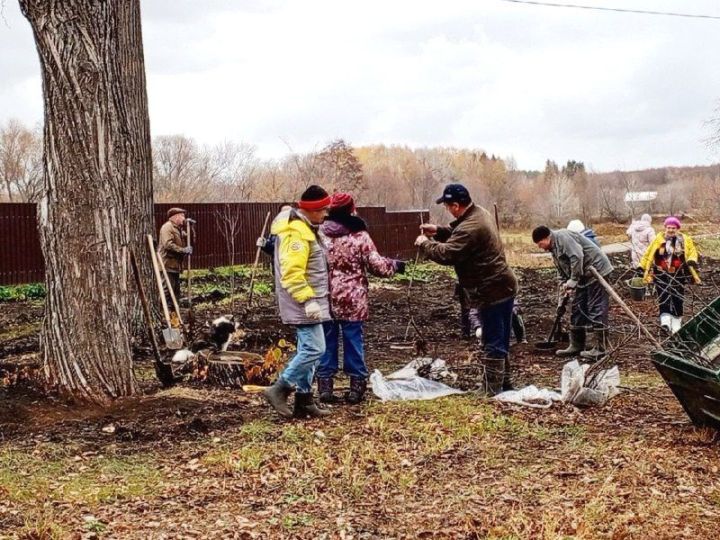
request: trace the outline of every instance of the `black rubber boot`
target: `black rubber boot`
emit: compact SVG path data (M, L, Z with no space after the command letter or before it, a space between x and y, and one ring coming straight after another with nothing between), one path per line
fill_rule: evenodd
M350 380L350 387L349 392L345 395L347 403L354 405L359 403L363 401L367 388L367 381L365 378L351 377Z
M334 378L318 378L317 381L318 391L319 397L319 401L323 403L336 403L341 400L333 394L334 384Z
M496 358L484 357L482 361L484 369L484 391L489 396L493 396L501 392L502 390L505 374L505 366L506 362L505 358Z
M469 314L469 309L465 308L461 308L460 318L460 322L461 334L464 339L470 339L471 335L471 328Z
M330 415L330 411L326 409L320 408L315 404L312 392L306 393L302 393L296 392L295 397L295 401L293 415L296 418L304 418L311 417L315 418L324 417Z
M274 384L263 391L263 396L268 402L279 414L285 418L291 418L293 413L288 404L287 399L293 391L293 387L284 382L282 379L278 379Z
M527 343L526 335L526 331L523 318L520 313L517 313L512 315L512 329L517 343Z
M594 329L595 339L595 346L590 350L581 352L580 356L590 362L596 362L603 358L607 355L607 351L608 341L607 342L608 333L607 329L603 328Z
M570 345L565 349L557 350L555 354L559 357L569 357L577 355L584 351L586 344L586 330L583 328L570 329Z
M513 384L511 371L511 367L509 359L509 354L505 359L503 380L502 383L502 392L510 391L515 389Z

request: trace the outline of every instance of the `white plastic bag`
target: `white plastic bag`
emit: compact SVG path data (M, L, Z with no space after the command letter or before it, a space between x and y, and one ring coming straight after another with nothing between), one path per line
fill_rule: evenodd
M592 387L586 387L586 372L591 367L587 364L581 365L575 360L564 365L561 377L561 395L563 401L579 406L589 406L602 405L619 393L618 387L620 383L620 374L617 366L599 372L592 377Z
M426 374L428 379L435 381L448 381L453 384L457 379L457 374L450 371L447 366L446 362L442 359L433 359L429 357L420 357L414 359L402 368L386 376L386 379L392 380L403 379L408 379L419 375L418 370Z
M554 402L562 400L561 394L545 388L540 389L533 385L518 390L514 390L503 392L493 397L498 401L526 406L534 408L550 408Z
M386 377L378 370L375 370L370 377L371 386L374 394L383 401L402 400L428 400L455 394L462 394L463 392L439 382L419 377L413 368L407 366Z

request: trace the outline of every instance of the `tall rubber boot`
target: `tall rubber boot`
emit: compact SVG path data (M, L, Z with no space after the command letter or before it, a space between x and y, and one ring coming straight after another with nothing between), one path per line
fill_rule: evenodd
M674 334L682 327L682 318L680 317L671 317L671 333Z
M672 322L673 318L670 314L666 313L662 313L660 316L660 324L661 328L669 334L672 332Z
M318 378L317 382L319 398L320 402L325 403L336 403L341 400L333 394L334 386L334 380L331 376L327 378Z
M509 355L505 357L503 380L501 388L503 392L510 391L515 389L513 384L512 377L510 359L509 361Z
M274 409L284 418L291 418L293 413L288 404L287 399L293 391L293 387L284 382L282 379L278 378L274 384L263 391L263 396Z
M491 397L501 392L502 390L505 374L506 358L498 358L484 357L482 361L484 369L484 381L482 381L486 395Z
M556 357L569 357L577 355L585 350L586 342L586 330L583 328L574 328L570 330L570 345L565 349L556 350Z
M595 346L590 350L581 352L580 356L590 362L595 362L603 358L607 355L608 339L608 330L605 328L598 328L594 330L595 338Z
M367 380L364 378L354 377L350 377L350 387L349 391L346 395L346 399L347 403L352 404L357 404L363 401L367 388Z
M306 393L301 393L297 392L295 395L295 402L293 416L297 418L305 418L309 417L318 418L327 416L331 414L329 410L320 408L315 404L312 392Z

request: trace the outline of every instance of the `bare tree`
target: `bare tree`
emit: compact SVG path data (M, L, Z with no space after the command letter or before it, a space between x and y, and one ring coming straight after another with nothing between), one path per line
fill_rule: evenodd
M39 227L45 262L46 310L41 337L44 371L49 383L67 396L103 403L135 392L135 382L132 369L131 333L134 313L129 286L128 249L142 250L144 234L152 231L152 166L139 0L105 0L101 2L20 0L20 8L32 27L41 65L44 101L44 191L39 206ZM149 266L142 269L149 280Z
M572 182L568 176L559 172L550 179L548 198L550 204L548 217L554 224L559 224L565 220L574 209L574 199Z
M205 149L201 158L202 165L199 174L200 181L205 185L211 199L215 201L232 202L246 202L252 197L253 179L258 166L254 147L244 144L227 141L210 149Z
M157 200L169 202L195 202L207 187L199 182L198 166L200 159L197 143L192 138L182 135L157 136L153 142L153 164L155 184L155 195Z
M237 251L236 247L241 225L240 215L239 211L230 204L225 204L220 210L216 210L215 215L216 225L224 240L228 259L228 264L231 268L230 283L230 289L231 309L234 313L235 303L235 266Z
M39 134L25 127L17 120L9 120L0 130L0 176L4 184L6 196L9 201L32 202L39 200L42 186L42 142Z

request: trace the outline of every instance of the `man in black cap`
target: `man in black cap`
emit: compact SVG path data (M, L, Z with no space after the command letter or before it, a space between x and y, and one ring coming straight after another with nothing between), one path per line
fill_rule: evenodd
M166 268L172 289L175 295L176 299L180 300L180 274L182 269L185 256L192 254L192 247L188 245L187 235L184 230L184 226L186 221L186 210L181 208L171 208L167 213L168 221L160 228L158 247L158 253L162 260ZM169 295L169 291L165 290L168 301L168 305L172 305L171 299Z
M509 347L514 299L518 291L517 281L507 262L499 233L493 218L487 210L474 204L466 187L458 183L446 185L441 197L435 203L442 204L455 219L447 228L431 224L423 224L416 243L427 258L439 264L454 266L460 285L465 292L471 306L478 309L483 328L482 363L485 369L485 391L491 395L512 388L509 357Z

